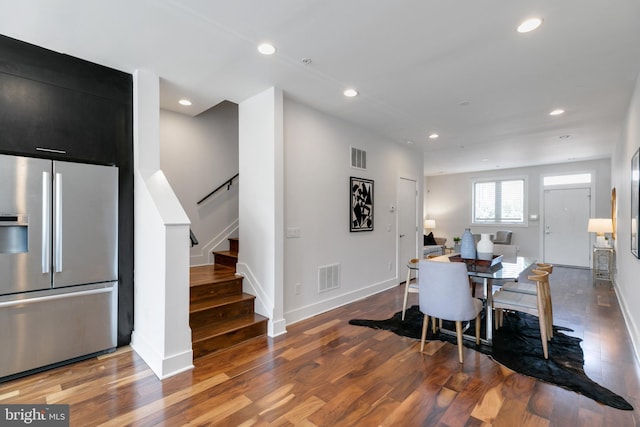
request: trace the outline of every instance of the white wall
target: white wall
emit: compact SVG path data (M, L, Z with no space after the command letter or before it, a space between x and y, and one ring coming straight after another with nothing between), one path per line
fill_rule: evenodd
M541 234L543 207L541 200L541 180L544 175L590 172L595 173L595 212L591 217L610 217L610 185L611 167L609 159L570 163L472 173L425 177L424 217L435 219L437 228L433 235L447 238L446 246L453 246L453 237L462 235L464 229L470 227L473 233L493 233L498 230L509 229L513 231L512 244L518 245L519 255L542 259L541 248ZM539 221L529 221L527 226L506 226L472 225L472 181L478 178L491 178L522 177L526 177L528 182L528 200L529 214L538 214Z
M160 165L191 221L191 227L200 244L190 249L190 266L213 263L211 250L228 250L227 237L238 237L238 199L240 180L236 179L229 190L222 189L202 204L197 206L198 201L238 172L238 105L230 102L223 102L195 117L164 110L160 111Z
M268 333L272 337L285 332L282 295L283 247L283 171L282 166L283 152L282 129L283 118L282 105L282 91L271 88L239 104L239 169L242 182L239 199L240 247L237 272L245 276L243 287L246 292L257 296L255 311L269 318Z
M420 149L405 147L362 129L285 98L284 106L285 174L285 228L291 227L300 229L300 238L285 238L284 306L287 323L291 323L364 297L398 284L398 268L402 277L405 273L404 265L398 266L396 249L397 233L395 213L390 212L390 206L397 203L397 190L399 175L416 179L419 191L417 203L421 212L422 202L423 158ZM374 180L374 232L349 232L350 175ZM322 293L318 293L318 266L341 264L341 288ZM361 171L350 168L350 145L367 151L368 171ZM295 293L299 283L299 294Z
M631 188L630 184L631 168L631 158L640 146L640 78L639 76L631 101L624 130L620 141L617 146L611 162L612 168L611 186L616 188L617 202L617 237L615 241L617 272L615 279L615 287L635 350L637 359L640 352L640 305L636 302L640 301L640 260L630 253L631 241L630 236Z

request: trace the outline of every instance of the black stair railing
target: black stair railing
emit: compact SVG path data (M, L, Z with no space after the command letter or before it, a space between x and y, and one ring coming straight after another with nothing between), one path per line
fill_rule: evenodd
M201 204L220 190L226 186L228 191L231 187L233 180L239 177L239 172L232 177L227 180L200 200L196 203L199 205Z
M200 200L197 202L197 206L201 204L220 190L226 186L228 192L229 188L230 189L232 184L235 179L239 177L239 172L232 177L227 180ZM199 244L198 240L192 230L190 228L190 235L191 247Z
M190 235L191 247L192 247L199 244L199 243L195 235L191 229L190 230Z

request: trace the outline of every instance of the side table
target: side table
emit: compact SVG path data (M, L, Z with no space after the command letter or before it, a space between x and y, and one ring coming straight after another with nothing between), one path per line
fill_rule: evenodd
M593 246L592 271L592 275L593 285L595 286L598 280L613 283L613 267L614 249L610 247L603 247Z

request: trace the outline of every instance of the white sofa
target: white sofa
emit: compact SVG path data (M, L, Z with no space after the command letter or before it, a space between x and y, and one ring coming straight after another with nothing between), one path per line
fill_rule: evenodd
M437 256L445 254L445 250L446 238L438 237L434 237L436 241L437 245L423 245L423 258L427 258L431 256Z

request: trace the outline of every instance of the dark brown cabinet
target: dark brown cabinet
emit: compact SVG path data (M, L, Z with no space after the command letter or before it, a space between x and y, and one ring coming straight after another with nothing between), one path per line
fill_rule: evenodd
M103 164L116 164L115 145L126 138L126 122L129 105L100 97L6 74L0 72L0 146L4 152L18 154Z

